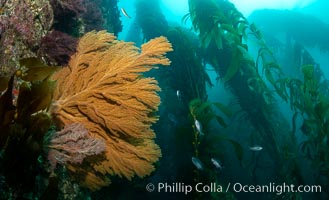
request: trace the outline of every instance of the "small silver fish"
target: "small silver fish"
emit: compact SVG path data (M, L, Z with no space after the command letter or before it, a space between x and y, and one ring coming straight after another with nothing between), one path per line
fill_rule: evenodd
M248 148L252 151L260 151L264 148L258 145L256 145Z
M213 164L217 169L221 169L222 171L223 167L223 165L222 167L221 162L216 159L212 158L211 157L211 161Z
M181 100L181 95L180 90L177 90L176 93L176 95L179 101Z
M195 120L195 126L197 130L200 135L204 135L204 133L202 131L202 127L201 123L197 120Z
M121 8L121 11L125 17L130 18L131 18L127 13L124 8Z
M197 158L196 157L192 157L192 162L197 169L199 170L203 170L203 165L201 161Z

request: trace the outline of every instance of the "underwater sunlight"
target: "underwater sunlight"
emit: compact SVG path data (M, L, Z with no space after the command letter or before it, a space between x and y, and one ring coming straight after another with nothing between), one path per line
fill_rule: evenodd
M234 3L235 5L239 10L241 12L246 16L249 16L252 12L253 11L257 9L262 9L266 8L271 9L287 9L302 8L317 0L231 0L230 2ZM188 11L188 0L160 0L163 5L165 9L170 11L172 15L177 16L181 16L185 15Z

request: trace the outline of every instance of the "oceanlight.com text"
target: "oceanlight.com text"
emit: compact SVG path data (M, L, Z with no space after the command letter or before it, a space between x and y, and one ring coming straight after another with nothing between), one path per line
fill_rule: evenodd
M183 193L187 195L188 193L195 192L205 193L210 192L215 192L219 193L224 192L229 192L229 191L237 193L245 192L246 193L274 193L278 195L289 192L296 193L294 192L303 193L318 193L322 192L322 187L319 185L299 185L297 186L293 184L288 184L284 183L280 184L271 183L263 185L248 185L240 183L229 183L225 185L221 185L216 183L197 183L194 185L185 184L180 182L174 183L169 183L165 182L163 183L158 183L156 184L150 183L146 185L146 190L149 192L154 192L177 193Z
M293 184L288 184L284 183L280 184L270 183L266 185L246 185L239 183L234 183L232 189L235 192L262 192L267 192L271 193L273 192L277 194L277 195L281 195L283 193L290 192L294 193L296 192L301 193L305 192L306 193L310 193L314 192L319 193L322 191L322 187L319 185L299 185L297 186Z

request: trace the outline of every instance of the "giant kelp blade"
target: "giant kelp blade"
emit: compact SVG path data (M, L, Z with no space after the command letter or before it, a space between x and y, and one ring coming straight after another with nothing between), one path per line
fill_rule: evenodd
M232 117L233 114L231 110L225 105L219 102L216 102L212 104L217 108L228 117Z
M190 13L185 14L182 18L181 21L183 24L186 24L189 19L190 21Z
M47 65L43 63L37 58L29 57L31 58L26 58L20 59L20 61L19 62L21 67L23 67L23 66L27 68L28 69L36 68L41 67L46 67Z
M304 75L304 79L306 80L310 80L313 79L314 69L314 65L313 65L309 64L311 65L306 65L302 66L302 71Z
M27 75L23 76L22 78L23 80L32 82L33 81L38 81L46 79L46 78L51 76L57 69L58 68L54 67L47 66L45 67L39 67L33 68L27 71Z
M194 113L201 113L205 111L207 108L208 110L211 104L208 102L204 102L200 99L194 99L190 101L189 106L190 110Z
M226 137L220 136L216 136L216 140L213 140L213 142L216 141L226 141L233 145L232 146L236 155L237 159L239 160L240 164L242 164L242 160L243 160L244 153L242 145L238 142L232 139Z
M1 95L0 100L0 145L1 149L5 144L7 140L9 134L7 130L7 128L10 122L13 120L15 112L13 104L12 93L13 86L14 80L14 76L12 76L9 81L7 87L7 91L3 94Z
M48 108L50 106L52 99L52 95L55 85L55 81L45 80L37 84L33 84L32 86L32 90L31 95L35 96L31 105L31 110L30 108L31 113L37 112Z
M52 121L50 115L45 112L39 112L38 114L34 115L33 114L29 120L30 127L29 125L29 127L26 134L32 137L33 141L37 142L40 145L42 145L43 141L44 135L48 130L52 123Z
M212 39L211 35L212 37L212 32L209 33L204 35L201 39L202 47L204 48L208 48L208 47L210 44L212 40Z
M20 61L20 65L25 67L29 69L26 71L26 75L23 75L22 78L23 80L31 82L34 81L41 81L46 79L46 78L51 76L58 68L56 67L51 67L44 64L39 60L36 58L25 58L21 60Z
M237 157L240 162L241 164L242 162L244 152L242 146L237 142L231 139L227 139L227 141L228 141L232 144Z
M329 103L329 102L324 99L323 98L320 102L315 105L314 109L315 113L319 120L324 120L328 117Z
M10 79L10 77L0 77L0 93L4 91L8 86L8 83Z
M27 82L23 82L20 86L19 91L19 95L17 101L17 106L16 104L18 116L16 117L20 120L22 120L24 121L28 119L29 115L28 113L29 107L32 101L33 96L31 94L31 88Z
M297 112L295 112L292 118L292 134L294 135L296 131L296 121L299 113Z
M221 117L217 115L215 117L218 123L225 128L227 127L227 125L224 119Z
M240 51L236 48L234 48L233 55L231 61L231 62L223 79L224 79L224 82L226 82L230 80L236 75L240 68L241 61L242 55Z
M0 117L1 123L3 123L5 118L6 113L9 111L14 109L12 101L13 101L12 94L13 85L14 81L14 76L12 76L9 81L8 84L6 92L2 95L1 94L0 101Z
M51 103L52 97L52 92L54 88L55 84L55 82L54 81L44 80L45 81L37 82L33 82L31 86L30 87L27 83L23 83L20 88L19 94L17 102L17 106L18 116L21 117L25 118L34 113L48 108Z
M275 85L274 86L275 89L278 95L286 102L288 101L289 94L288 93L287 88L286 86L289 80L289 78L282 78L277 80Z

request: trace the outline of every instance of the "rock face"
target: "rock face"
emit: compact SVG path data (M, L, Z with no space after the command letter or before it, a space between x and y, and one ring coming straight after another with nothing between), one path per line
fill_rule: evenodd
M41 39L50 29L53 23L53 12L48 0L8 0L3 3L1 1L0 18L0 76L7 76L12 74L16 69L19 59L29 57L36 57L35 53L40 43Z

